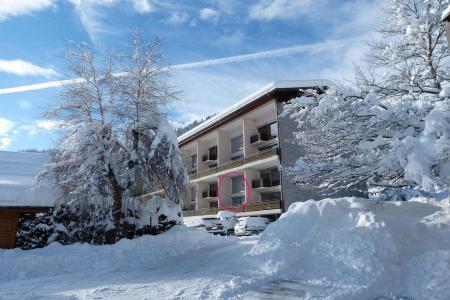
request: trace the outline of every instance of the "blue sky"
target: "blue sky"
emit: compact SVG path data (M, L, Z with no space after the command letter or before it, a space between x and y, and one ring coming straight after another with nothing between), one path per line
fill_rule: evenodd
M181 90L182 104L174 107L172 116L175 122L184 123L221 110L270 81L288 79L309 79L322 78L340 81L351 79L353 61L360 61L366 48L364 43L374 37L374 27L379 23L381 0L214 0L192 1L132 0L0 0L0 150L15 150L31 148L50 148L57 137L56 123L46 119L43 114L48 106L56 102L58 88L31 90L14 93L2 93L2 89L70 78L63 59L68 40L88 42L100 52L112 47L119 48L124 46L129 36L139 27L143 29L145 37L150 41L157 36L162 40L162 49L166 55L165 65L174 65L253 53L255 59L230 59L227 64L207 65L172 71L171 84ZM270 51L292 47L298 47L275 56ZM261 51L268 51L262 55L255 55Z

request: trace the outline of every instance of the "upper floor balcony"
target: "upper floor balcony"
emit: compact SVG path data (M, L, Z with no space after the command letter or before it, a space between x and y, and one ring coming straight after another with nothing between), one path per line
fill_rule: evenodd
M214 189L214 191L208 190L210 191L203 191L202 193L202 197L203 199L208 198L215 198L217 197L217 193Z
M263 159L271 155L276 155L274 148L278 146L277 110L275 100L223 125L215 130L207 134L188 144L183 145L181 149L185 163L192 179L199 178L203 176L242 165L259 159Z
M279 188L281 183L281 178L280 173L277 166L273 168L265 169L259 171L259 178L252 180L252 189L253 189L259 192L263 192L275 190Z
M194 180L197 179L220 172L239 167L244 165L271 157L279 154L279 150L278 147L273 147L259 151L247 157L243 157L212 167L203 171L194 173L189 176L190 180Z
M218 160L217 151L217 146L214 146L209 148L207 153L203 155L202 156L202 162L206 164L210 167L217 165L217 158Z

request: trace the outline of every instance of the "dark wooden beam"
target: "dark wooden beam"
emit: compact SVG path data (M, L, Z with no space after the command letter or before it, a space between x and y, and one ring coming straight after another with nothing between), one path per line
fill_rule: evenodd
M53 207L46 207L26 206L0 206L0 212L22 213L35 213L48 212Z

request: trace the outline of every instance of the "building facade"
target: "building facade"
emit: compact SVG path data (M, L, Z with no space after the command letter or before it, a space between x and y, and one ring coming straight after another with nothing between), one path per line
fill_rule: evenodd
M245 216L278 216L293 202L322 198L313 191L301 190L284 175L279 166L290 166L303 154L301 147L292 143L293 134L296 130L296 123L288 117L281 117L283 103L300 95L303 90L312 88L323 90L328 88L333 84L325 80L313 80L309 81L280 81L271 83L237 103L225 111L208 120L179 137L179 146L191 181L184 195L183 204L184 217L207 215L214 215L223 208L240 210L246 198L248 203L238 215Z

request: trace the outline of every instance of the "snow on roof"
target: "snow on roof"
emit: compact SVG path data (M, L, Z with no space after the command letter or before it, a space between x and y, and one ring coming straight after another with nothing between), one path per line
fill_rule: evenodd
M12 152L0 151L0 207L5 206L22 207L26 206L39 207L49 207L54 206L55 202L59 195L56 188L52 184L38 186L34 188L32 186L35 178L41 167L49 161L48 154L38 153Z
M450 6L446 8L443 12L441 16L441 21L446 21L446 20L448 17L450 13Z
M187 132L178 137L178 142L181 142L189 137L194 134L206 128L219 121L223 118L250 103L257 100L264 95L273 91L277 89L294 88L301 88L321 86L335 86L331 81L323 79L318 79L316 80L291 80L275 81L268 84L264 86L255 92L244 98L233 105L227 109L195 127Z

